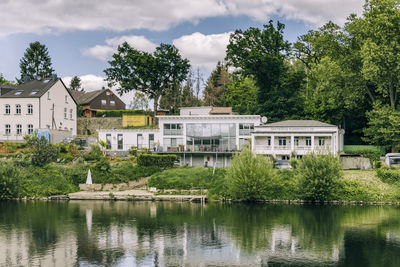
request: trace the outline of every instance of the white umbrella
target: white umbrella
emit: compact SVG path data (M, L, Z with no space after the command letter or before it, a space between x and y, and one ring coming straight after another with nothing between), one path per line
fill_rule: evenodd
M92 181L91 172L89 168L86 182L86 184L91 185L92 183Z

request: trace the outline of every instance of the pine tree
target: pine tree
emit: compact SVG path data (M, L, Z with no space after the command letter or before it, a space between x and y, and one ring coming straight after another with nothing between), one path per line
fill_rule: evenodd
M227 106L224 95L227 90L228 86L230 82L229 74L226 66L222 62L218 62L216 69L212 73L209 79L208 79L206 87L204 91L204 104L211 106Z
M23 57L20 61L20 67L21 77L19 82L23 82L25 77L34 80L38 80L51 77L54 73L54 69L52 67L51 59L48 53L48 50L46 46L41 44L40 42L36 41L37 42L30 43Z
M81 88L82 84L81 85L81 80L78 76L74 76L71 80L70 85L70 90L77 90Z

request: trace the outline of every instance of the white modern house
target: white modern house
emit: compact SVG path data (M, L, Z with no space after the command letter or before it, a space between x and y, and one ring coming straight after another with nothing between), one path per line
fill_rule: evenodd
M260 125L260 115L237 115L233 113L231 108L219 107L190 107L188 108L181 108L180 115L173 115L157 116L158 120L159 129L123 129L99 130L99 139L107 142L107 148L110 154L126 151L132 146L140 148L147 148L155 153L162 154L176 154L180 159L181 164L192 166L212 166L223 167L228 166L233 153L241 150L244 144L249 143L254 127Z
M337 126L313 120L288 120L256 126L251 135L252 145L252 149L255 153L260 154L270 155L279 160L287 160L291 158L291 156L300 157L310 152L329 153L336 155L343 150L344 140L344 130L340 129Z
M46 79L44 80L32 80L12 88L5 90L1 90L0 99L0 141L22 141L24 135L29 135L38 129L47 129L60 130L68 132L72 135L76 135L77 119L76 111L77 105L66 86L61 79Z

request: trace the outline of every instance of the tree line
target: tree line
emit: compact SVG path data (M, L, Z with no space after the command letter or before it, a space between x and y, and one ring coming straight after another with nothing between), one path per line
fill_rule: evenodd
M400 12L398 0L366 0L362 16L350 14L343 26L330 22L301 36L293 44L284 39L285 24L270 21L261 28L251 28L244 30L237 30L231 34L224 62L219 62L206 82L202 98L200 94L201 76L193 72L187 59L182 58L177 48L169 44L160 44L153 53L137 50L126 42L120 45L104 71L109 86L115 86L121 95L135 89L137 93L133 105L147 107L146 98L153 99L155 113L160 107L177 114L179 107L204 105L221 106L232 106L233 110L240 114L258 114L268 117L269 122L290 119L313 119L337 125L346 130L346 142L355 144L365 142L385 146L395 151L400 148L400 115L399 109L400 73ZM29 47L20 63L21 75L20 82L27 76L34 79L54 74L46 47L36 42ZM77 76L71 82L71 89L78 89L82 86Z

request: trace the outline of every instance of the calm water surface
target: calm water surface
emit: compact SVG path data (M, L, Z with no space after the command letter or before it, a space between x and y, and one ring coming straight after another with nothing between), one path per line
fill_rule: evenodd
M228 204L212 203L204 205L187 203L113 202L80 201L62 202L24 202L2 201L0 205L0 266L364 266L400 266L400 207L394 206L316 206Z

